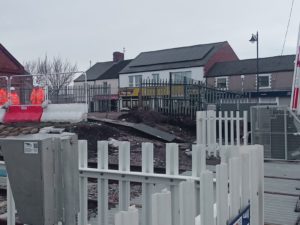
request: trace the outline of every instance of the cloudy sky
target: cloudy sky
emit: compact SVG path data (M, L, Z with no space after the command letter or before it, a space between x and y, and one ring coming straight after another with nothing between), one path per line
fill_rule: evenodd
M252 33L259 32L260 50L260 57L280 55L288 21L292 0L157 0L50 0L46 1L40 0L0 0L0 42L22 63L26 61L35 59L46 54L50 56L61 56L78 65L81 70L88 69L90 60L94 63L98 61L108 61L112 59L112 52L126 49L126 58L133 58L143 51L155 50L176 47L223 41L227 40L241 59L256 57L256 46L248 41ZM300 0L295 0L285 48L284 54L295 54L300 18Z

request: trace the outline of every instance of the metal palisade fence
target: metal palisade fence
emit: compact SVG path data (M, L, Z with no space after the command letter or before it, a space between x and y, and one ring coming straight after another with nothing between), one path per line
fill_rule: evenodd
M157 111L172 116L188 116L195 118L197 111L206 110L208 105L213 104L219 108L223 104L233 104L235 105L251 101L251 93L237 93L219 89L212 87L207 87L205 83L199 81L195 81L191 79L185 79L177 82L170 80L162 80L158 81L152 80L146 80L141 83L141 97L142 105L145 109Z

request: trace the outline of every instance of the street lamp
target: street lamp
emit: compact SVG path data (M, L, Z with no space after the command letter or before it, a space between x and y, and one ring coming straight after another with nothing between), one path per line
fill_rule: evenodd
M257 88L256 93L257 91L257 103L259 103L259 46L258 48L259 44L259 41L258 30L255 36L255 34L252 34L251 39L249 40L251 43L255 43L256 42L257 51L256 66L256 72Z

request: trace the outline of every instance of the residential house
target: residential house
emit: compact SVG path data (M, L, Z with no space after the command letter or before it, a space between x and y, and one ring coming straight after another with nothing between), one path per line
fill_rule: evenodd
M226 90L237 92L251 92L251 97L258 98L261 103L276 103L280 105L289 105L293 80L295 55L285 55L283 56L278 56L263 58L259 58L258 70L259 72L259 83L257 80L257 59L250 59L226 62L218 62L206 73L207 81L207 85ZM257 93L257 83L259 88Z
M119 89L119 72L130 63L131 60L124 60L124 54L120 52L113 52L113 61L99 62L94 65L86 71L86 79L90 89L90 93L92 93L93 107L92 111L103 111L103 107L99 107L105 103L106 105L108 100L111 109L118 109ZM85 76L81 74L81 76L77 78L74 82L74 87L82 86L85 82Z
M179 82L185 79L191 79L201 81L205 81L205 77L204 75L216 62L238 60L237 56L227 41L215 43L205 44L176 48L146 52L142 52L125 67L120 73L119 77L121 106L124 107L133 107L137 106L139 90L142 80L150 80L155 81L162 80L169 81L171 77L172 82Z

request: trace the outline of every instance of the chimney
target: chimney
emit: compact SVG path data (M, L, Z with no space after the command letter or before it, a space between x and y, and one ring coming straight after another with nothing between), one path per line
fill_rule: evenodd
M113 52L113 62L117 62L125 60L124 59L124 53L118 52Z

